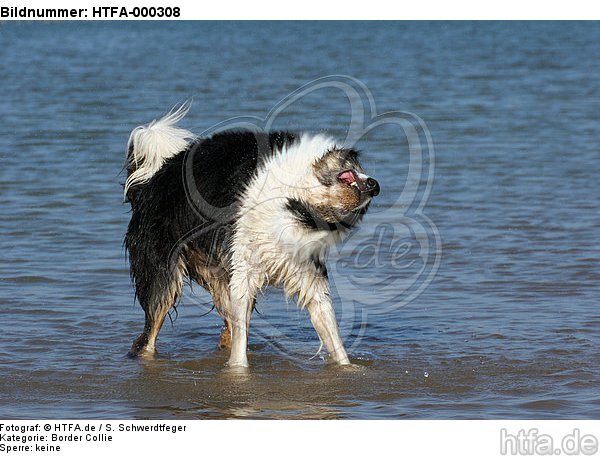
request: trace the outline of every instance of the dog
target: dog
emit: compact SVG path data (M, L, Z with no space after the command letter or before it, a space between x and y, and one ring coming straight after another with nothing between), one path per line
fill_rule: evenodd
M177 303L184 281L197 282L211 294L214 306L224 321L218 347L230 349L229 366L248 367L247 346L250 318L256 302L257 293L265 286L279 286L303 308L307 309L312 323L331 360L340 365L350 364L338 327L329 290L325 257L328 247L339 241L360 221L380 189L379 182L363 173L357 150L337 146L334 140L323 134L297 134L283 131L275 132L227 131L202 138L176 125L189 111L190 103L185 103L163 117L132 131L127 145L125 198L131 205L131 216L124 242L130 261L130 271L136 297L145 313L144 330L135 340L129 353L132 357L155 353L156 339L167 314Z

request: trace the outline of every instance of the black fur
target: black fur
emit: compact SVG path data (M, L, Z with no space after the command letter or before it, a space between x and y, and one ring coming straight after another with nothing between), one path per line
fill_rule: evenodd
M311 230L316 230L337 231L341 226L337 224L328 222L322 219L318 213L307 204L295 198L289 198L286 207L303 226Z
M368 208L368 205L361 209L352 212L342 219L335 223L328 222L321 217L318 212L308 204L297 199L289 198L286 207L294 216L301 225L310 230L339 231L344 232L355 226L362 218Z
M179 254L184 245L203 252L210 262L224 266L223 259L227 259L236 213L240 204L238 196L256 172L257 167L277 150L296 141L296 136L288 132L260 133L229 131L191 144L186 150L167 160L158 172L146 183L132 187L127 195L132 207L132 215L124 242L130 258L130 271L138 300L146 313L160 304L164 292L171 283Z

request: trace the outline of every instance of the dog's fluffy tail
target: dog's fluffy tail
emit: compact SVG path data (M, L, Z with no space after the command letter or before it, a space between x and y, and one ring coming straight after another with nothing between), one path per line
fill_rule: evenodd
M191 106L191 100L187 100L181 106L174 108L165 116L146 125L136 127L131 133L128 141L127 150L126 167L128 176L124 186L124 194L127 199L132 188L148 181L162 166L165 161L183 150L188 146L189 142L195 139L196 135L185 129L175 126L187 113Z

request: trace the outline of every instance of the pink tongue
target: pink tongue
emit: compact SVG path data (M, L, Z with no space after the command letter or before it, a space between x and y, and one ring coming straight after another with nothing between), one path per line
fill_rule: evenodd
M351 184L355 182L355 178L353 173L350 171L346 171L344 172L343 172L338 175L338 179L343 182L350 185Z

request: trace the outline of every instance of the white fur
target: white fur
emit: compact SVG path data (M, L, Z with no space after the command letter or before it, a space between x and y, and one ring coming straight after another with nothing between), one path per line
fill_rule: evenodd
M127 167L134 170L128 177L124 186L124 193L127 194L128 190L134 185L146 182L160 169L165 161L187 147L190 141L197 137L193 133L176 125L187 113L191 106L191 101L187 101L178 108L165 116L146 125L139 126L132 131L127 145L128 161ZM129 156L129 153L133 146L133 151Z
M308 308L314 325L321 340L334 360L341 364L349 364L348 359L342 343L330 300L327 279L315 269L311 258L315 256L322 258L327 247L340 238L338 232L308 231L302 227L286 207L289 198L314 201L324 189L314 173L313 164L335 146L333 139L323 135L302 135L299 140L275 154L262 165L241 196L242 205L236 226L232 249L232 274L230 286L233 307L231 317L233 327L230 366L247 366L247 332L254 296L265 285L282 285L288 297L297 297L300 306Z
M330 190L319 181L313 165L336 145L334 140L324 135L305 135L289 145L285 145L262 164L240 195L241 206L236 222L231 248L231 274L227 290L219 292L220 311L231 331L231 343L230 366L248 367L247 346L250 319L258 290L267 285L282 285L288 297L297 297L300 306L306 308L321 341L334 361L340 364L350 364L337 325L326 276L315 266L315 258L323 260L327 247L340 239L340 231L311 230L301 225L287 206L289 199L294 198L314 206L328 201ZM159 120L133 130L128 143L128 169L130 173L125 184L125 195L132 186L148 181L163 165L166 160L185 149L196 136L189 131L175 126L190 109L189 102ZM187 274L183 266L179 264L177 280L167 292L171 303L180 293L182 278ZM160 323L148 334L148 349L153 350ZM163 320L168 307L160 308Z
M331 138L321 135L312 136L304 135L298 141L267 160L247 187L242 198L243 202L236 228L234 258L239 246L243 251L248 240L251 245L248 253L253 258L238 258L243 262L259 266L264 276L258 280L264 284L276 284L304 279L294 275L301 272L295 269L337 240L337 232L319 231L309 232L300 226L286 207L288 198L296 198L301 200L314 199L323 188L314 173L313 164L336 144ZM308 284L292 286L293 294L307 289Z

